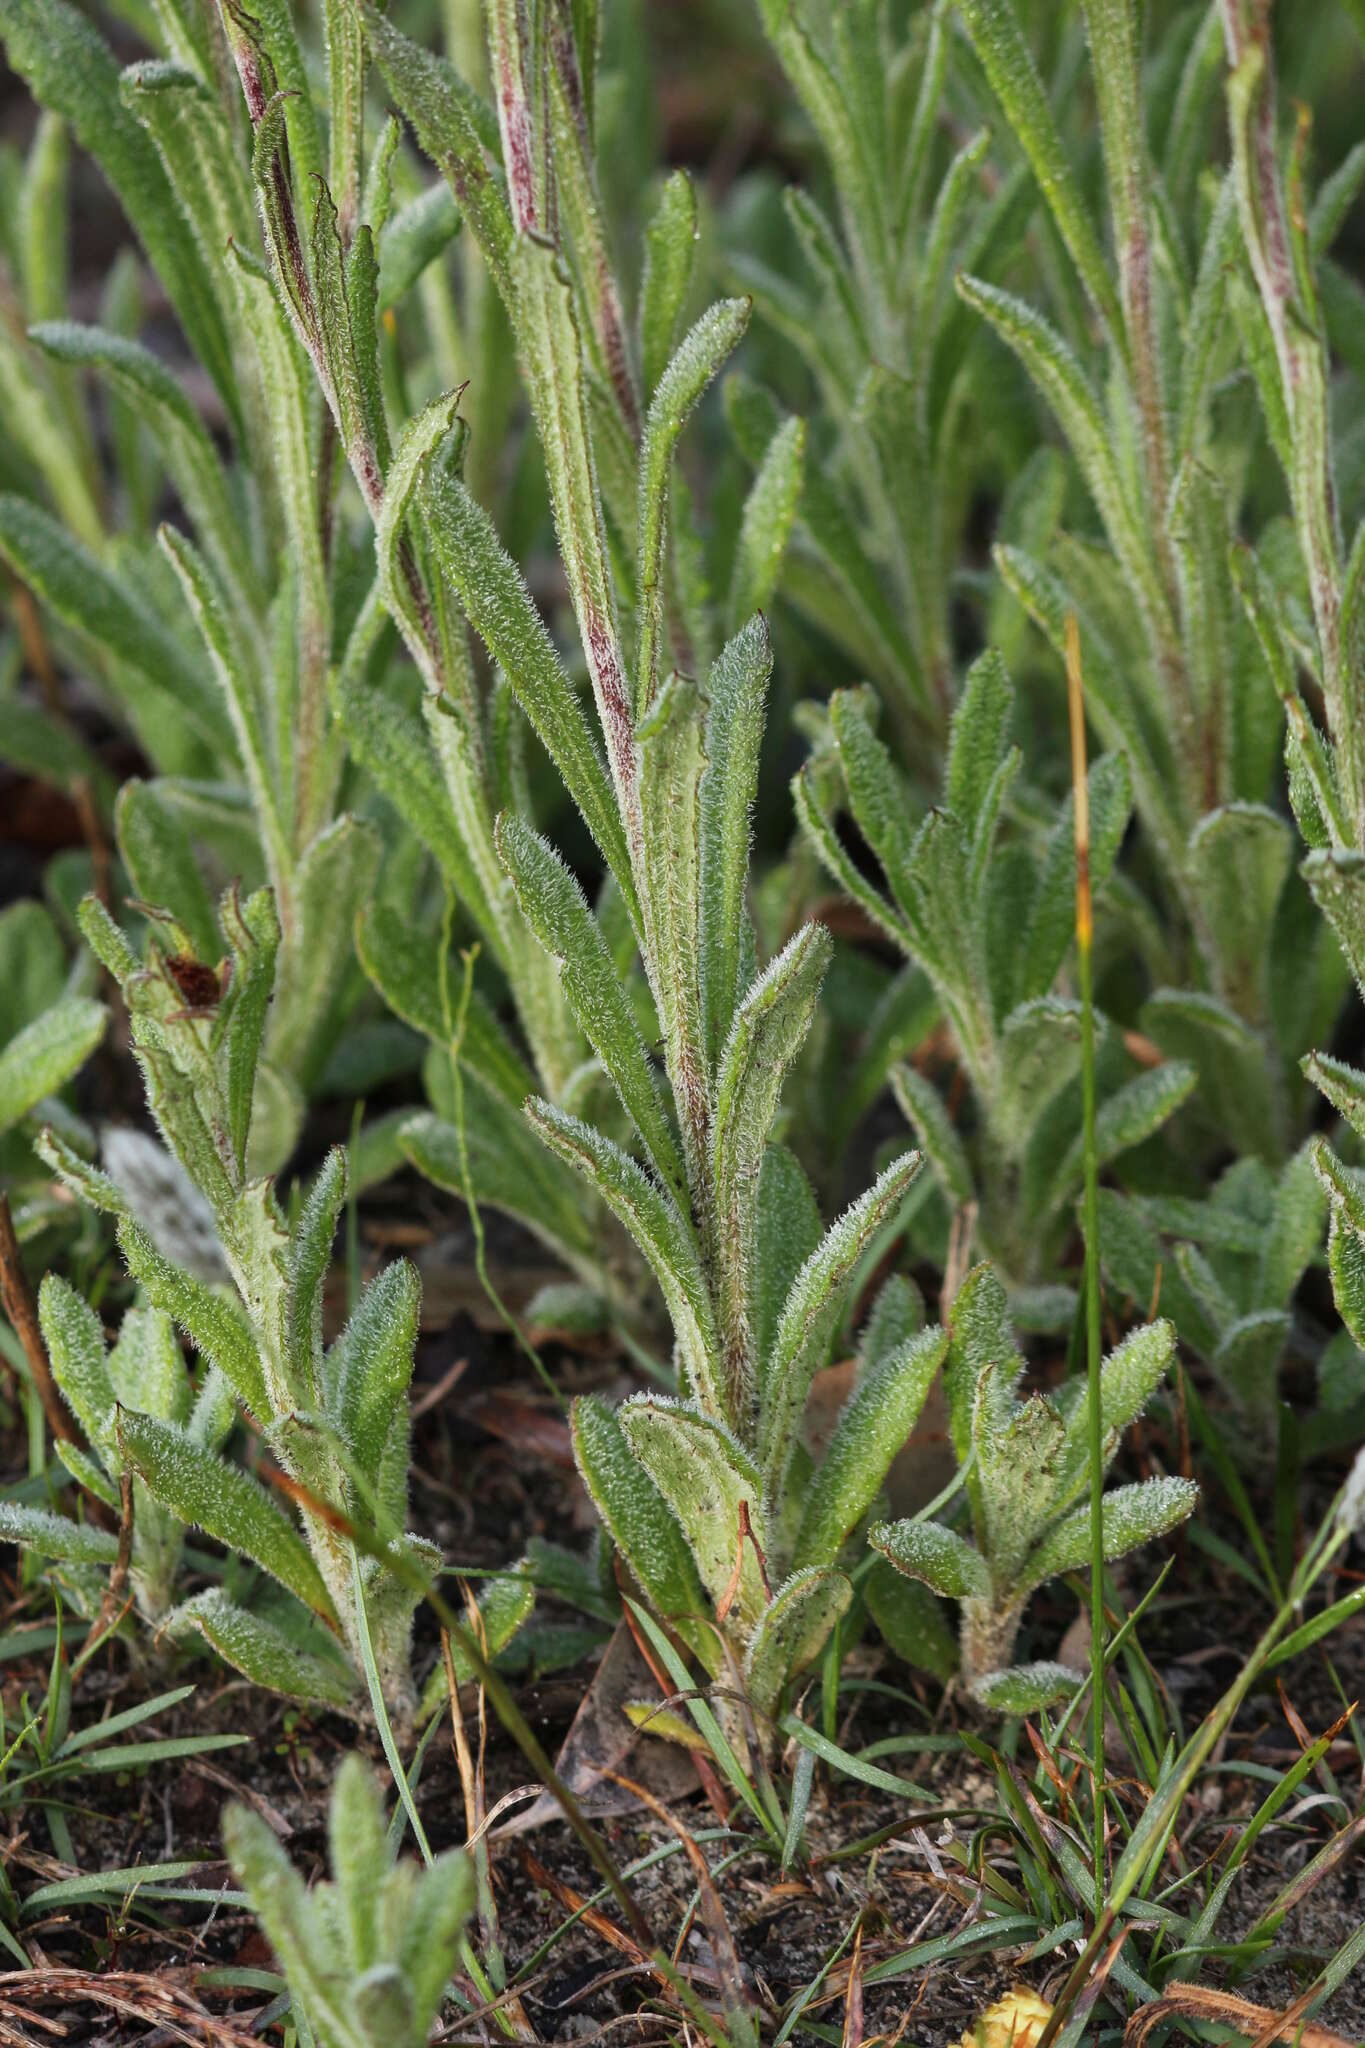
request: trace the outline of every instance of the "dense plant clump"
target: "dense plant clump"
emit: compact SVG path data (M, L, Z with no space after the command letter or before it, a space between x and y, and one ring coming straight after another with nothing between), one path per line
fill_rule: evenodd
M227 1860L279 1966L277 2010L303 2048L418 2047L443 2017L537 2039L522 1963L500 1930L481 1739L489 1703L578 1838L676 2035L754 2048L841 1987L852 2044L873 1986L992 1945L1068 1966L980 2019L1068 2045L1216 2024L1304 2040L1365 1947L1348 1939L1279 2015L1234 1988L1275 1950L1286 1895L1236 1944L1217 1931L1239 1865L1311 1771L1341 1833L1309 1868L1331 1873L1359 1825L1311 1729L1232 1849L1187 1844L1191 1795L1254 1687L1335 1638L1365 1598L1340 1572L1361 1516L1348 1456L1365 1437L1365 520L1358 254L1365 140L1339 137L1331 52L1360 68L1365 22L1349 0L1321 45L1271 0L759 0L752 21L695 13L720 119L729 57L762 86L739 176L667 167L639 0L324 0L320 9L0 0L0 41L32 104L25 145L0 152L0 764L61 819L68 840L0 917L0 1253L18 1471L0 1504L25 1610L54 1617L48 1686L0 1764L74 1868L69 1821L43 1791L95 1737L70 1708L96 1658L147 1696L97 1725L106 1738L174 1707L215 1670L383 1751L397 1805L355 1753L334 1773L328 1883L306 1884L261 1799L226 1813ZM565 1416L517 1451L559 1460L594 1535L468 1568L430 1533L411 1400L425 1322L416 1265L365 1262L359 1204L382 1193L409 1248L455 1218L508 1362L527 1355ZM784 2006L745 1965L695 1828L645 1785L664 1740L739 1856L821 1872L897 1837L816 1838L814 1774L929 1811L938 1803L884 1760L924 1747L975 1773L930 1861L944 1898L973 1883L971 1920L868 1965L873 1906ZM643 1805L691 1867L710 1976L669 1957L587 1813L605 1786ZM1186 1727L1161 1661L1199 1603L1201 1572L1263 1609L1230 1686ZM596 1664L558 1771L516 1703L516 1676ZM465 1848L433 1856L417 1798L448 1713L464 1792ZM124 226L97 281L72 223L93 164ZM220 1737L102 1746L100 1770L151 1769ZM509 1269L549 1257L556 1277L523 1291L489 1263L489 1210ZM25 1967L25 1904L0 1876L0 1940ZM890 1732L859 1753L846 1731L875 1696ZM1088 1658L1062 1642L1066 1599L1088 1616ZM33 1897L94 1899L69 1869Z

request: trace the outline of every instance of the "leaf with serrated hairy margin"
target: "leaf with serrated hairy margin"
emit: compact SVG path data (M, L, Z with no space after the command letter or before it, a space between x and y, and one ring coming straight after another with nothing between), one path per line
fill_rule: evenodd
M340 1430L353 1449L361 1469L370 1479L377 1478L396 1414L401 1410L412 1375L420 1312L421 1286L416 1269L407 1260L394 1260L367 1287L325 1363L327 1405Z
M165 1258L146 1231L130 1216L124 1215L118 1224L118 1240L131 1275L144 1287L154 1304L172 1317L194 1345L218 1367L247 1411L262 1422L270 1420L272 1411L255 1342L241 1311L222 1294Z
M1112 1561L1170 1531L1189 1516L1198 1501L1199 1489L1193 1481L1174 1476L1150 1479L1113 1489L1102 1497L1103 1556ZM1080 1570L1090 1558L1090 1508L1088 1503L1069 1514L1048 1533L1027 1558L1017 1584L1020 1591L1029 1590L1064 1572Z
M853 820L882 867L902 925L901 947L908 952L927 951L917 889L910 871L912 839L911 809L904 781L886 746L874 730L876 701L866 689L835 691L828 708Z
M868 1542L898 1570L922 1582L942 1596L957 1599L991 1597L991 1577L985 1559L966 1539L936 1521L909 1521L876 1524L868 1531Z
M982 1706L993 1712L1029 1717L1074 1695L1085 1681L1082 1674L1059 1663L1044 1660L981 1674L971 1684L972 1697Z
M554 1152L585 1175L634 1239L657 1277L669 1312L689 1388L710 1413L727 1414L718 1345L711 1304L690 1224L672 1197L604 1135L539 1098L526 1106L532 1125Z
M1358 989L1365 993L1365 853L1350 848L1323 848L1310 851L1300 868L1316 904L1332 930L1348 962Z
M979 1388L973 1438L980 1481L981 1518L977 1534L994 1576L1001 1585L1011 1588L1024 1558L1050 1514L1063 1505L1062 1492L1067 1428L1053 1403L1039 1393L1016 1405L1003 1427L991 1411L989 1383Z
M12 1543L41 1557L56 1562L112 1568L117 1558L118 1541L113 1533L87 1522L78 1522L66 1516L8 1501L0 1502L0 1542Z
M123 1409L118 1415L118 1440L121 1451L153 1496L188 1525L195 1526L260 1566L321 1617L336 1619L332 1601L303 1538L258 1482L240 1468L217 1456L179 1427Z
M792 780L791 789L798 820L824 866L849 897L902 952L907 944L907 924L901 912L871 883L867 881L847 851L840 836L835 813L814 763L807 761Z
M261 830L270 871L277 887L289 870L289 855L255 689L238 622L225 612L216 583L200 553L184 535L164 524L159 531L160 544L173 566L203 640L209 666L220 688Z
M1061 335L1027 303L979 279L960 274L957 287L968 305L985 317L1020 360L1059 421L1098 510L1111 546L1146 613L1170 634L1169 609L1154 568L1137 503L1120 466L1104 414L1080 364Z
M294 1383L312 1387L314 1401L321 1396L319 1369L322 1346L322 1299L324 1282L330 1264L338 1221L347 1191L347 1158L345 1148L333 1145L328 1152L308 1192L290 1236L288 1257L287 1322Z
M965 1466L974 1446L974 1420L984 1384L991 1427L1005 1428L1013 1408L1014 1390L1023 1371L1023 1359L1014 1338L1005 1289L991 1264L981 1263L968 1274L953 1301L950 1320L951 1341L945 1376L951 1434L958 1463ZM974 1471L967 1476L967 1488L978 1523L980 1519L980 1475Z
M797 1275L782 1311L770 1357L761 1360L759 1445L770 1499L780 1499L810 1386L841 1317L856 1266L878 1232L893 1219L921 1163L921 1154L910 1152L894 1160L830 1228Z
M852 1584L842 1572L810 1569L797 1571L778 1589L760 1618L745 1656L745 1682L750 1701L761 1715L774 1716L788 1681L812 1663L852 1602Z
M1302 1063L1302 1070L1358 1135L1365 1139L1365 1071L1320 1050L1306 1055Z
M500 288L505 290L512 226L506 203L483 155L486 150L496 158L501 148L496 115L449 65L403 35L383 11L364 0L361 9L366 40L396 102L412 126L421 146L445 174Z
M1100 1375L1100 1415L1105 1468L1111 1462L1124 1429L1142 1413L1150 1396L1163 1380L1175 1355L1175 1328L1165 1319L1133 1329L1102 1363ZM1073 1496L1084 1485L1089 1474L1089 1403L1078 1399L1068 1416L1062 1494Z
M833 1437L808 1490L792 1558L796 1567L832 1564L879 1492L891 1465L909 1437L948 1348L948 1332L935 1328L914 1334L865 1374L841 1413Z
M1014 703L1014 691L1000 655L991 650L972 663L952 718L944 777L944 800L970 838L984 801L1007 750L1007 736Z
M749 1524L758 1543L766 1548L761 1479L757 1466L723 1422L696 1409L659 1396L640 1395L617 1411L622 1432L678 1520L712 1602L718 1604L727 1595L739 1565L731 1612L738 1621L741 1640L746 1640L768 1604L763 1567L752 1540L742 1535L741 1505L747 1510Z
M186 1640L200 1634L226 1663L244 1674L253 1683L292 1698L341 1706L352 1704L356 1691L355 1679L339 1655L334 1658L303 1649L294 1636L278 1628L269 1619L238 1606L221 1588L213 1588L176 1607L163 1626L173 1640Z

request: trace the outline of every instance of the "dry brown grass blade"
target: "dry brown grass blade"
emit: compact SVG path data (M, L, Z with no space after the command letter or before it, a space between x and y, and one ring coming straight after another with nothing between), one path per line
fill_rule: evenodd
M860 1918L856 1933L846 1991L842 2044L842 2048L862 2048L864 2033L863 1946L863 1924Z
M741 1580L746 1542L753 1548L765 1594L771 1599L772 1591L768 1578L765 1554L752 1528L748 1501L742 1498L739 1504L739 1526L734 1567L730 1578L716 1606L716 1620L724 1624L738 1591Z
M541 1864L528 1847L522 1847L522 1865L533 1884L545 1892L567 1911L574 1914L603 1941L635 1963L648 1967L666 1986L666 1980L653 1964L647 1953L634 1938L599 1909L591 1905L584 1896Z
M1251 2038L1254 2048L1271 2048L1280 2041L1293 2043L1295 2048L1353 2048L1353 2044L1334 2031L1301 2020L1299 2015L1311 1992L1282 2014L1226 1992L1193 1985L1181 1987L1135 2013L1124 2032L1122 2048L1142 2048L1163 2021L1180 2017L1232 2025Z
M7 1196L0 1193L0 1296L7 1316L23 1348L29 1370L54 1439L78 1442L77 1432L70 1421L52 1376L39 1322L36 1303L25 1272Z
M93 2004L133 2020L158 2026L171 2038L193 2048L259 2048L259 2037L236 2023L210 2013L176 1973L114 1972L98 1973L47 1966L40 1969L0 1973L0 2012L48 2034L52 2030L31 2007L53 2003L68 2007L81 2003Z
M624 1623L638 1652L658 1686L662 1702L670 1705L673 1688L652 1644L647 1640L632 1611L629 1602L623 1601L622 1610ZM689 1751L688 1755L714 1814L723 1826L728 1824L730 1805L718 1773L710 1758L695 1751ZM621 1561L618 1553L616 1564L618 1584L621 1578ZM736 1585L740 1565L736 1564Z

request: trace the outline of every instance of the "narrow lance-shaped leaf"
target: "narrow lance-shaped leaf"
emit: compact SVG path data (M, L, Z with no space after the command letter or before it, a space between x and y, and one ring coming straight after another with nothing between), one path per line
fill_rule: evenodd
M685 1624L706 1612L707 1603L694 1560L677 1519L630 1446L622 1429L619 1414L596 1396L582 1396L574 1402L571 1419L575 1460L590 1494L613 1539L658 1614L671 1625Z
M526 1107L532 1125L556 1154L585 1174L643 1251L664 1293L688 1384L709 1412L724 1416L726 1408L713 1315L691 1227L672 1198L605 1136L540 1099Z
M780 1498L810 1385L840 1317L856 1265L876 1234L892 1219L921 1164L920 1154L911 1152L894 1161L833 1225L797 1275L781 1315L770 1359L761 1361L759 1444L769 1499Z
M222 760L235 764L237 754L231 725L215 690L179 640L125 578L116 578L39 506L19 497L0 497L0 553L11 569L62 622L105 655L135 671L171 718L188 722Z
M318 1370L322 1345L322 1295L347 1184L346 1152L341 1146L332 1146L321 1165L290 1236L287 1305L288 1338L294 1384L312 1387L314 1402L321 1397Z
M302 1648L295 1634L236 1604L217 1584L210 1592L197 1593L165 1621L166 1634L175 1641L202 1635L223 1661L255 1683L290 1700L320 1700L329 1706L353 1706L357 1684L340 1653L334 1657Z
M239 1174L245 1173L257 1073L275 979L276 961L282 937L275 899L269 890L256 891L243 902L234 887L223 896L219 919L233 952L233 972L222 1019L227 1033L227 1090L229 1127Z
M106 1008L87 997L65 996L8 1041L0 1053L0 1131L8 1130L46 1097L55 1093L77 1072L102 1039L107 1022Z
M101 1322L84 1298L54 1272L46 1274L39 1293L39 1321L55 1379L66 1402L93 1447L106 1455L113 1449L114 1391L107 1365Z
M194 545L175 529L164 524L159 531L160 542L175 570L199 629L227 710L265 842L272 878L278 888L286 884L293 861L284 829L250 669L233 621L225 615L211 575Z
M420 1308L421 1288L416 1269L406 1261L395 1260L367 1288L327 1361L328 1404L340 1428L354 1449L362 1470L370 1477L377 1476L394 1421L401 1409L412 1374Z
M692 1201L704 1234L709 1225L709 1090L701 1000L700 917L700 784L704 766L702 717L696 685L674 673L640 731L640 790L646 897L647 970L663 1030L666 1065L680 1127Z
M238 401L228 340L205 266L154 146L120 98L118 66L105 41L77 9L58 0L7 0L1 26L10 63L28 82L38 101L69 120L78 140L98 161L174 304L190 344L215 381L235 422L239 423Z
M651 399L673 351L693 270L697 232L697 203L692 183L684 170L674 170L665 181L645 235L645 257L640 310L641 351L646 402Z
M623 659L594 461L582 348L569 289L551 248L523 235L512 250L514 324L544 454L558 537L616 794L633 857L639 850L641 830L634 724Z
M302 1537L261 1486L245 1472L200 1445L182 1429L124 1409L118 1415L119 1446L154 1496L182 1519L257 1563L323 1618L335 1619L331 1599Z
M749 864L751 811L757 787L767 685L772 670L772 651L766 623L760 615L745 624L714 661L707 680L706 764L700 786L701 890L700 913L701 968L708 1058L714 1066L728 1033L738 998L745 888Z
M502 546L488 516L448 465L426 472L422 501L438 563L458 594L467 616L506 676L522 708L556 766L634 914L635 885L616 801L597 746L555 649L518 570Z
M933 1328L910 1337L867 1373L844 1407L835 1432L808 1493L793 1554L797 1568L833 1563L881 1488L892 1463L908 1439L948 1350L948 1333Z
M1122 346L1125 330L1118 298L1100 241L1069 166L1040 77L1019 26L1012 0L962 0L962 14L975 50L989 82L1033 170L1087 292L1117 343Z
M1157 576L1138 510L1114 454L1111 435L1079 363L1056 330L1026 303L981 280L960 275L957 286L966 302L990 321L1007 345L1017 354L1058 418L1097 506L1111 544L1162 646L1172 644L1174 633L1167 600Z
M361 12L366 40L397 104L411 124L420 144L446 176L504 299L509 298L512 225L505 198L485 159L485 150L496 157L501 149L496 114L446 63L406 37L380 8L362 0Z
M67 321L42 322L30 330L30 339L58 362L97 369L152 432L207 554L233 601L247 616L264 605L239 519L232 506L222 465L203 421L178 380L152 351L130 337Z
M663 372L649 407L640 461L637 566L640 612L634 700L637 719L650 711L657 689L663 622L665 545L670 468L673 454L689 414L743 334L751 310L748 299L723 300L710 307L685 338Z
M605 939L574 877L548 844L522 820L505 811L497 822L497 846L514 884L522 911L541 945L555 958L572 1012L604 1066L633 1121L661 1178L680 1194L684 1185L683 1169L635 1016L618 978Z
M273 1418L257 1347L242 1313L224 1295L164 1257L145 1230L128 1214L118 1224L118 1241L133 1278L145 1288L151 1301L174 1320L194 1345L219 1369L248 1413L265 1422Z
M754 1282L750 1267L761 1165L786 1074L807 1034L833 945L823 926L808 922L751 987L738 1008L717 1069L712 1130L712 1175L716 1212L716 1244L720 1275L720 1309L731 1414L748 1411L754 1389L750 1293Z
M12 1543L31 1551L37 1556L57 1562L111 1569L118 1556L118 1540L112 1532L87 1522L78 1522L67 1516L9 1501L0 1502L0 1542Z
M807 428L803 419L793 416L780 427L764 456L745 503L729 600L729 615L734 626L769 604L775 589L803 490Z

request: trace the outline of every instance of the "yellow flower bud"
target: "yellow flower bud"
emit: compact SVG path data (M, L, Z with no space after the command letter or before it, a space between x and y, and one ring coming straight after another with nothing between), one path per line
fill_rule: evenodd
M1012 1991L990 2008L961 2039L959 2048L1035 2048L1052 2011L1048 2003L1027 1989L1020 1988Z

